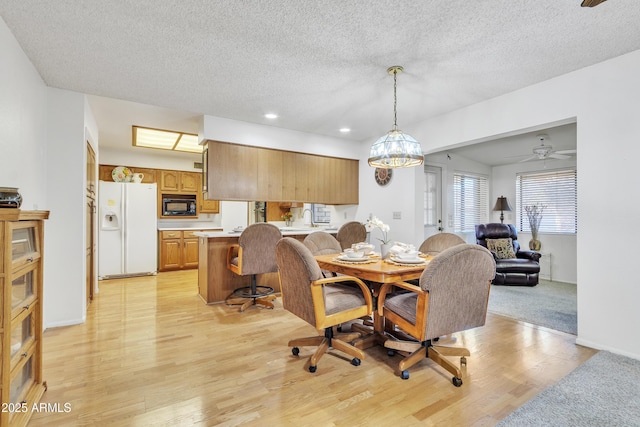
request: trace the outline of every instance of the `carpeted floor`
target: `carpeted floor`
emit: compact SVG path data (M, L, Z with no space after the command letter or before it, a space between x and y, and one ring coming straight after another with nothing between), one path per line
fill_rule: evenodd
M604 351L600 351L590 359L554 385L544 390L533 399L519 408L496 425L502 427L521 426L580 426L640 426L640 361Z
M488 310L493 313L572 334L577 336L577 309L576 284L540 280L539 284L533 287L523 286L491 286Z

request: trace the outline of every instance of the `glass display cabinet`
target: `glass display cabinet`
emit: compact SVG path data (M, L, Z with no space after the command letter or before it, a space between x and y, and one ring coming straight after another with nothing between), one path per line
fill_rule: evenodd
M3 409L0 413L0 426L23 426L27 424L34 404L38 404L46 388L46 383L42 378L42 305L43 269L43 225L49 214L49 211L22 211L18 209L0 209L0 290L0 302L2 306L0 313L0 353L2 362L0 366L0 392Z

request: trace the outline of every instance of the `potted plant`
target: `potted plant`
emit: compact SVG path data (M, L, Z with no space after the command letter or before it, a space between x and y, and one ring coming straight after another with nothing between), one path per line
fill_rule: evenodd
M367 220L365 225L368 231L372 231L374 229L379 229L382 234L382 238L377 238L381 243L381 254L382 258L388 257L389 250L391 247L390 240L388 236L388 233L390 229L389 225L385 224L379 219L374 216Z
M538 233L543 211L547 207L544 205L539 205L535 205L525 206L525 210L527 214L529 222L532 238L529 243L529 248L535 251L539 251L541 247L541 243L538 239Z
M281 214L281 218L285 221L285 226L291 226L293 214L292 215L291 211L288 211L282 215Z

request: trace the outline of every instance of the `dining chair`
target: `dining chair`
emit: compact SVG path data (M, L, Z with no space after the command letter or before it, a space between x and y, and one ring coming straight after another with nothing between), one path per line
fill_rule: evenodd
M342 251L340 244L335 237L328 233L323 231L319 231L308 234L303 241L303 243L310 251L314 256L330 254L340 254ZM324 277L330 277L335 276L338 274L323 270L322 272Z
M342 225L339 229L336 235L336 238L340 244L341 248L344 249L350 248L354 243L359 243L365 241L367 236L367 232L365 226L361 223L357 221L351 221Z
M240 309L242 313L248 306L258 304L270 308L274 307L272 302L275 298L273 287L257 285L257 275L277 271L277 265L275 259L275 250L276 244L282 237L279 228L272 224L266 223L257 223L248 226L240 235L237 243L229 246L227 254L227 268L239 276L251 276L251 285L236 289L225 301L227 305L241 305Z
M276 258L281 286L283 307L319 330L323 330L325 334L289 340L288 346L292 348L292 354L298 357L301 346L316 346L314 353L309 357L308 372L316 372L318 361L330 349L339 350L353 357L351 364L358 367L365 356L364 352L349 343L362 335L356 332L340 333L334 330L335 326L372 314L372 296L365 283L356 278L344 275L335 277L323 278L320 268L312 253L302 242L290 237L285 237L276 244Z
M453 375L452 382L457 387L462 385L462 374L461 369L445 357L452 356L460 356L460 366L466 366L466 356L471 355L468 349L460 347L451 347L432 344L439 337L484 325L487 311L490 283L495 273L495 262L492 255L487 249L475 244L464 243L448 248L434 257L422 274L418 286L404 282L383 284L378 300L378 314L417 341L407 341L401 340L390 334L384 344L390 351L390 356L396 352L405 356L397 365L402 379L409 379L409 368L425 358L431 359ZM392 292L394 286L410 292Z
M429 255L436 255L444 250L456 245L465 243L465 240L461 237L455 234L451 233L439 233L431 236L424 240L422 244L420 245L419 250L421 253Z

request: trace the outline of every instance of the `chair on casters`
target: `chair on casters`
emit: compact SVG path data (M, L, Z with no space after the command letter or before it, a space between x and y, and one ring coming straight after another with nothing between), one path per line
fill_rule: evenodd
M227 268L236 274L242 276L251 275L251 286L237 288L226 300L227 305L241 305L240 312L244 311L248 306L259 304L271 308L275 307L272 302L275 298L274 288L265 286L257 286L256 274L268 273L277 271L277 265L275 261L275 245L282 237L280 230L272 224L263 223L249 225L239 236L238 244L234 244L229 247L227 255Z
M340 254L342 251L340 244L331 234L323 231L318 231L308 234L303 241L303 243L310 251L314 256L330 254ZM324 270L322 273L324 277L336 276L338 274Z
M312 373L316 371L318 360L331 348L341 351L353 357L351 364L357 367L365 356L364 352L349 343L361 335L358 333L335 333L334 327L341 324L370 314L372 310L372 296L367 286L359 279L343 275L335 277L323 278L321 270L313 255L303 243L287 236L278 242L276 248L276 256L281 286L283 307L319 330L324 330L324 335L289 340L288 346L292 347L292 354L298 356L300 346L318 346L310 358L308 369Z
M382 286L378 300L378 312L387 320L393 323L403 332L409 336L407 341L400 340L394 336L389 336L384 344L392 356L396 351L405 356L399 363L398 368L402 379L409 379L409 368L424 358L431 359L453 375L452 382L457 387L462 385L462 373L459 367L443 356L461 356L460 365L466 365L466 357L471 353L465 348L433 345L432 341L438 337L485 325L490 285L495 273L495 264L492 254L485 248L475 244L459 244L443 251L432 259L420 278L419 287L404 282L387 284ZM389 294L394 285L411 292Z
M354 243L359 243L365 241L367 233L365 227L362 223L355 221L351 221L342 225L339 229L336 235L336 238L340 244L341 248L344 249L350 248Z
M418 250L424 254L435 256L444 250L456 245L465 243L464 239L457 235L452 233L439 233L429 237L425 240L423 242Z

